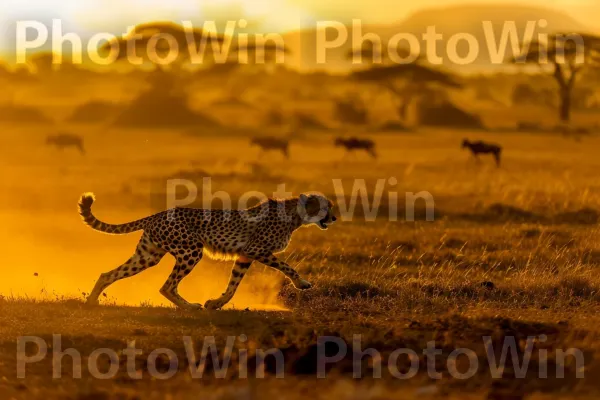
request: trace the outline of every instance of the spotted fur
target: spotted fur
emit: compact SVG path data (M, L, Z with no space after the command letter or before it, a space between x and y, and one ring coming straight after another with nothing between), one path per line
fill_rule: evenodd
M332 213L333 203L321 195L310 194L283 200L270 199L248 209L234 210L177 208L161 212L139 220L119 225L103 223L92 214L91 207L94 201L93 193L85 193L80 199L79 212L85 224L96 230L111 234L124 234L142 230L143 234L134 254L127 262L110 272L101 274L87 300L91 304L96 304L101 293L115 281L135 275L156 264L168 253L176 258L176 266L159 292L179 308L200 309L202 305L189 303L178 294L178 286L181 280L190 273L205 254L214 259L231 259L235 260L228 287L220 297L206 302L205 307L209 309L219 309L229 302L253 261L257 261L282 272L299 289L308 289L312 286L292 268L274 255L285 250L294 231L303 226L316 225L324 230L337 219Z

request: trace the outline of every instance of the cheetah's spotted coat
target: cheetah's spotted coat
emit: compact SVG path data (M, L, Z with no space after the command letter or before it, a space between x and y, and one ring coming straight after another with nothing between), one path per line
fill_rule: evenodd
M202 305L189 303L178 294L178 286L181 280L190 273L205 254L217 259L235 259L234 265L227 289L219 298L207 301L204 306L209 309L219 309L229 302L252 262L257 261L280 271L291 280L297 289L308 289L312 286L292 268L273 255L285 250L291 239L292 233L300 227L314 224L325 230L336 219L332 211L333 203L322 196L311 194L284 200L268 200L256 206L243 210L231 210L175 208L132 222L119 225L108 224L100 221L92 214L91 207L94 201L94 194L87 193L82 196L79 203L79 211L85 223L96 230L111 234L124 234L144 230L134 255L121 266L100 276L87 300L91 304L96 304L101 293L115 281L135 275L158 263L167 252L176 257L176 266L159 292L180 308L199 309Z

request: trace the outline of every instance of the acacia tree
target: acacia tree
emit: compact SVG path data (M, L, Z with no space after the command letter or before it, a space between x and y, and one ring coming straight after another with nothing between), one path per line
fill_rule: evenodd
M213 63L203 74L205 77L222 79L226 81L227 98L223 102L241 103L240 98L247 89L253 85L255 85L260 74L272 71L272 68L282 61L284 56L290 51L285 47L272 42L266 42L262 43L254 38L246 43L235 45L231 56L223 63Z
M153 22L138 25L128 34L118 38L112 42L105 43L100 50L108 54L114 47L118 49L117 61L128 60L134 55L145 61L158 65L154 56L163 59L171 52L177 50L176 58L170 64L177 69L187 62L195 62L195 55L190 52L192 45L198 51L203 43L206 47L202 51L212 50L212 45L222 45L225 40L224 35L208 32L198 28L187 29L180 25L170 22ZM151 56L149 52L151 47L156 53ZM210 63L210 58L203 58L203 62Z
M207 32L199 28L190 29L171 22L162 22L158 21L136 25L128 34L106 43L100 48L100 52L107 54L116 48L119 52L115 62L123 63L136 61L152 65L155 71L149 75L148 79L151 89L146 95L157 95L164 94L175 95L182 99L186 94L186 90L194 75L183 67L187 65L197 66L198 60L195 55L201 56L201 68L211 64L214 58L213 46L222 46L226 38L220 34L212 32Z
M103 45L100 50L106 52L118 50L117 62L123 63L135 61L132 57L136 57L135 64L145 63L154 67L152 72L145 76L150 87L138 95L114 122L122 126L152 127L173 126L192 126L201 125L205 127L217 125L212 119L191 109L189 105L189 84L193 76L192 70L183 67L199 64L209 64L214 60L210 51L215 43L219 45L223 44L224 36L199 29L187 28L171 22L152 22L135 26L131 32ZM197 60L196 55L203 57Z
M41 53L36 53L32 55L27 59L27 63L33 66L35 70L35 72L41 74L50 73L55 71L55 65L53 64L54 54L50 52L39 52Z
M413 56L413 61L409 63L394 63L389 55L385 51L380 55L371 45L360 49L352 50L348 53L348 58L360 57L370 60L380 60L381 64L368 63L368 68L352 72L351 77L355 80L377 84L393 95L395 99L399 102L398 113L402 120L406 120L409 108L413 101L419 100L425 96L433 96L435 87L456 88L461 88L462 84L450 73L434 69L426 65L419 56ZM399 49L399 55L405 59L410 56L410 51L403 49Z
M568 125L571 119L572 98L575 85L586 67L598 65L600 58L600 37L584 34L557 34L551 36L546 44L537 41L529 43L523 53L511 60L512 63L521 64L536 64L545 70L550 70L558 85L559 105L559 118L563 124Z

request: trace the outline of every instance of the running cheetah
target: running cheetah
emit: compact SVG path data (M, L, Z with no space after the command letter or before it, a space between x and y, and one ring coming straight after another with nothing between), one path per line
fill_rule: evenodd
M97 304L99 296L110 285L118 280L135 275L157 264L168 252L176 258L176 264L170 276L160 290L161 294L178 307L185 309L201 309L203 305L190 303L178 294L178 286L181 280L190 273L205 254L214 259L235 260L229 283L226 290L219 298L207 301L203 307L210 309L219 309L229 302L253 261L257 261L280 271L289 278L297 289L309 289L312 285L301 277L295 270L273 255L285 250L289 243L293 232L303 226L315 225L324 230L337 220L332 211L333 203L324 196L316 194L302 194L298 197L282 200L268 199L251 208L240 210L173 208L133 222L117 225L101 222L91 213L91 207L95 199L93 194L87 193L80 198L79 212L85 223L93 229L110 234L124 234L144 230L134 255L121 266L109 272L101 274L87 300L87 304Z

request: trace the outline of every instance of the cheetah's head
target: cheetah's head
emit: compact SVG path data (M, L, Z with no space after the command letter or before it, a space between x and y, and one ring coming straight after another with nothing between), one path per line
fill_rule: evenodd
M302 219L302 224L306 226L314 224L318 226L320 229L325 230L337 220L333 212L334 203L321 194L301 194L298 203L298 212Z

